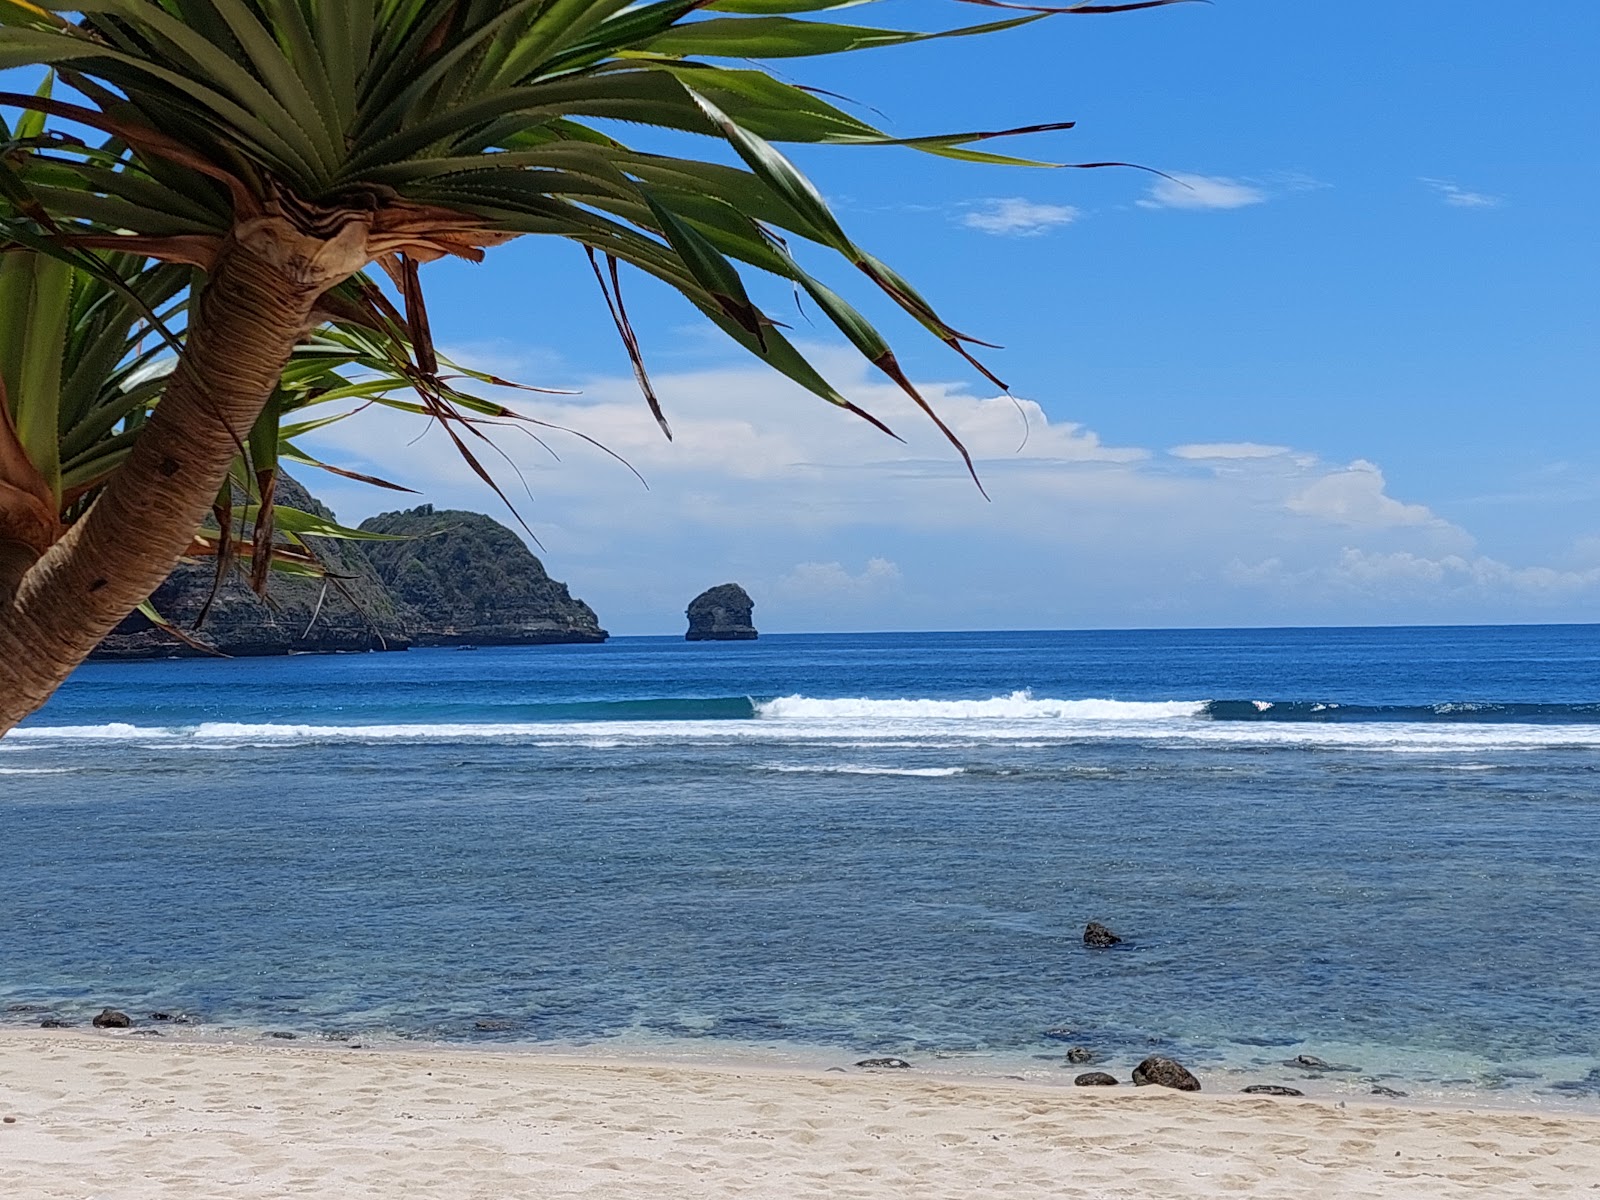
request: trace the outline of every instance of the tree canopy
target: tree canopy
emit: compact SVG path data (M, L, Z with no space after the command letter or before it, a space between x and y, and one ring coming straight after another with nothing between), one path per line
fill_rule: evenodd
M670 436L623 299L624 269L638 270L676 290L731 339L810 392L883 427L832 386L749 294L747 273L774 275L802 292L860 354L895 381L966 456L867 317L797 259L797 243L831 253L998 385L973 352L982 343L951 326L905 276L856 243L779 143L894 147L966 162L1042 165L992 149L997 138L1070 127L1068 122L897 138L762 63L1013 30L1053 18L1163 7L1181 0L1063 4L949 0L949 10L983 9L988 20L926 31L840 23L830 13L866 0L0 0L0 68L47 67L61 86L34 94L0 91L0 108L19 115L0 130L0 297L28 295L25 319L0 322L6 420L0 420L0 732L38 706L105 632L161 582L209 516L224 542L235 488L267 519L278 460L313 419L299 410L338 399L390 402L441 423L470 461L480 422L515 418L509 409L474 398L434 350L419 268L446 255L476 261L513 236L548 235L579 243L588 257L647 404ZM651 130L706 139L705 157L664 153L650 144Z

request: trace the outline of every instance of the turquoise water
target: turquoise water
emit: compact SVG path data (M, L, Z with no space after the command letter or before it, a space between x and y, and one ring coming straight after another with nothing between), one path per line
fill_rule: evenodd
M104 1005L195 1014L202 1030L592 1047L622 1053L756 1053L821 1063L892 1052L925 1067L1070 1081L1058 1030L1120 1072L1154 1049L1177 1055L1210 1080L1288 1082L1306 1090L1362 1094L1376 1081L1417 1095L1600 1106L1600 907L1593 882L1600 845L1600 629L1520 628L791 636L728 645L624 638L603 646L89 666L0 750L0 1009L24 1004L81 1021ZM1085 920L1104 920L1128 939L1109 952L1081 946ZM1280 1065L1300 1053L1361 1068L1318 1076Z

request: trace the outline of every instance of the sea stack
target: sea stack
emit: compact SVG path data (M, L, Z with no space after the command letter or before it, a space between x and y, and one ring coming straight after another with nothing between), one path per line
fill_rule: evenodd
M759 635L752 623L754 602L742 587L734 583L727 583L708 589L693 600L687 608L688 628L686 635L688 641L721 641L754 640Z

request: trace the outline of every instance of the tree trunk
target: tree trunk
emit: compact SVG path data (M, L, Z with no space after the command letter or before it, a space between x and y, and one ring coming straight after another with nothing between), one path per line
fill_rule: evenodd
M197 306L192 309L185 349L162 397L123 466L111 478L89 512L26 572L9 605L0 600L0 736L41 705L112 629L155 590L175 566L211 506L231 464L273 390L297 342L310 327L313 306L323 291L365 264L365 223L352 221L330 240L305 236L279 217L261 217L239 224L223 244Z

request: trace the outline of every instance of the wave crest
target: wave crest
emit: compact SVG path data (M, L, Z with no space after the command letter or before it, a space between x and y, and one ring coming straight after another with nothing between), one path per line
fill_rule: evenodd
M1198 717L1204 714L1207 702L1186 700L1143 702L1090 699L1071 700L1034 697L1031 691L1022 690L986 699L939 699L917 698L889 699L849 698L830 699L793 695L756 703L756 715L762 719L800 721L853 720L1122 721L1163 720Z

